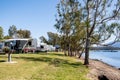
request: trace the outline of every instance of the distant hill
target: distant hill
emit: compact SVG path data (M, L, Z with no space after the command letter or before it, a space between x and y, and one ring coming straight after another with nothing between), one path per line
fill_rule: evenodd
M91 49L96 50L120 50L120 40L119 42L111 43L113 42L106 44L106 46L98 45L93 45L92 44ZM107 46L107 45L108 45L109 46Z
M110 46L115 47L116 47L120 48L120 42L116 42Z

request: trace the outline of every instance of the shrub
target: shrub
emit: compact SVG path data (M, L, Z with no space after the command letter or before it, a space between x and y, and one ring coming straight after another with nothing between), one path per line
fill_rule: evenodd
M4 47L3 48L3 52L8 53L10 50L10 48L6 46Z

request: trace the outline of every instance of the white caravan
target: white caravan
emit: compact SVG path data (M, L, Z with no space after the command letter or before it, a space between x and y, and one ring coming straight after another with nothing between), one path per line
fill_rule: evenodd
M55 47L51 46L53 45L48 45L45 43L39 43L36 50L39 52L39 51L44 52L51 51L55 51Z
M37 50L36 48L37 52L47 52L48 51L47 46L47 44L45 43L40 43L39 45L38 43Z
M17 52L27 52L32 51L33 53L36 49L37 45L37 40L35 39L30 39L32 38L28 39L8 39L3 42L4 46L7 46L11 49L15 50Z

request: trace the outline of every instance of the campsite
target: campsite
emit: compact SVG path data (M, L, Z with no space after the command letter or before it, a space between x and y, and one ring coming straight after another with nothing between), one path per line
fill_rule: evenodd
M120 80L120 0L0 0L0 80Z

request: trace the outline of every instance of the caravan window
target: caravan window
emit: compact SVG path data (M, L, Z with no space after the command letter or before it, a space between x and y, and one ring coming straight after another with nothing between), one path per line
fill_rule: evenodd
M10 47L10 42L5 42L5 46L6 46Z
M33 44L29 41L28 44L30 46Z
M31 47L32 46L32 42L30 41L29 41L26 46L27 47Z
M0 49L2 49L3 45L4 44L0 43Z
M16 41L7 41L6 43L5 41L5 46L6 46L10 47L11 45L10 44L11 42L13 47L14 46L16 45Z
M27 41L23 40L17 40L16 43L16 48L21 49L22 49L25 44Z
M40 48L44 48L43 44L42 46L41 44Z

